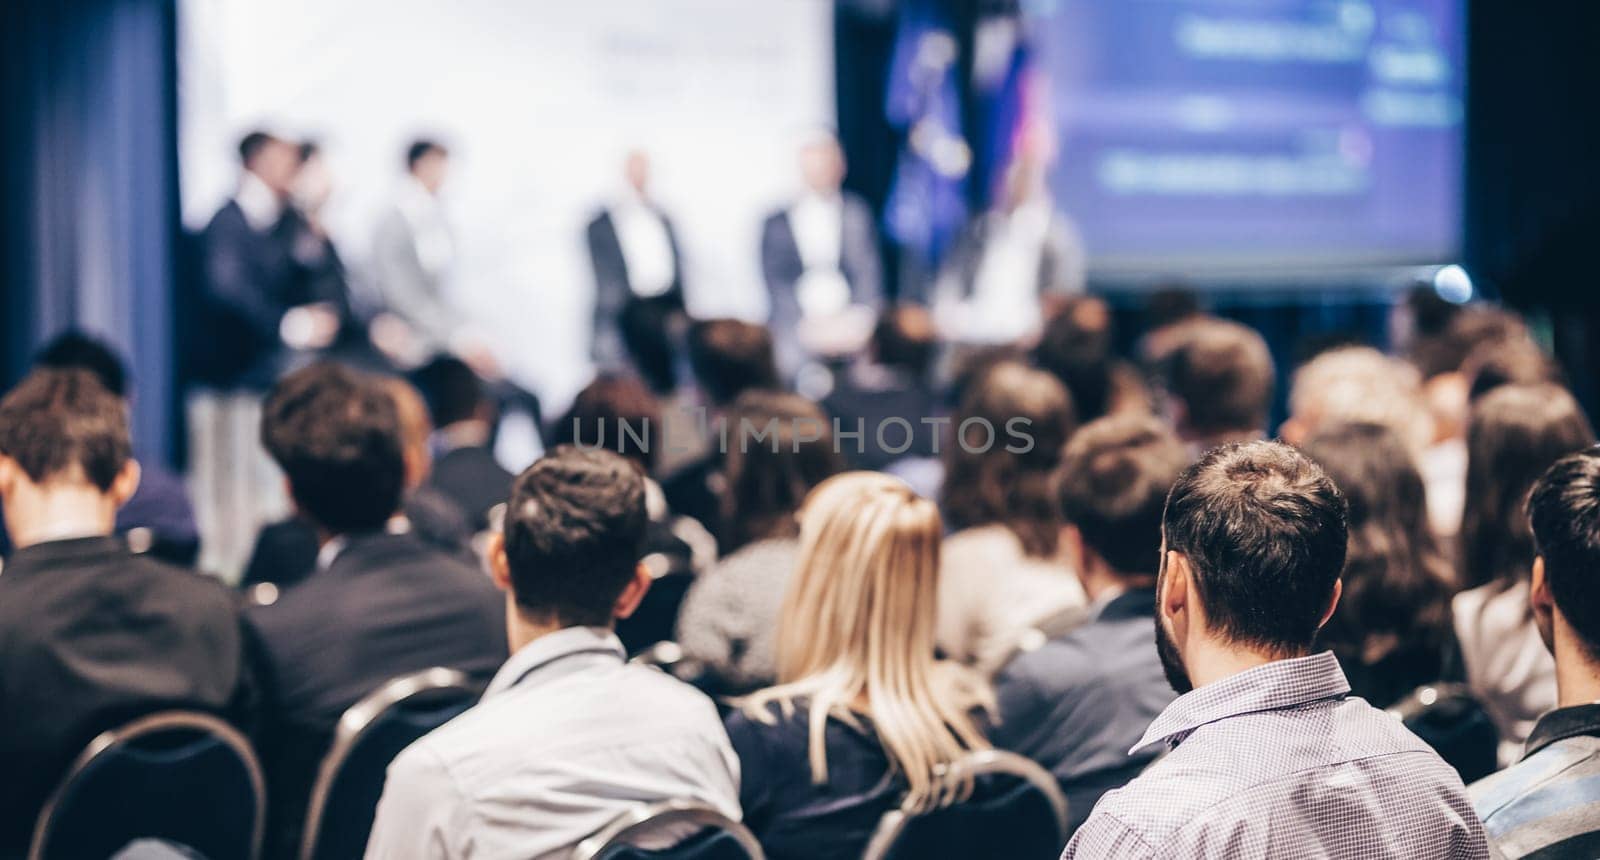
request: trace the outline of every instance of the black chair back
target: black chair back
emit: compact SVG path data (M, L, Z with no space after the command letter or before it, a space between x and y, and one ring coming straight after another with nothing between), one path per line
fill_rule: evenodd
M265 790L260 765L245 736L219 718L199 712L171 711L152 714L97 736L76 760L39 815L29 853L29 860L76 860L109 857L134 840L149 839L175 843L213 860L255 860L260 854L265 814Z
M886 814L864 852L864 860L909 860L932 857L1007 858L1011 860L1051 860L1058 857L1068 838L1067 802L1053 776L1031 760L998 750L971 754L950 767L945 777L947 791L954 791L966 779L971 778L974 787L968 798L932 811L914 814L902 808Z
M622 815L577 846L571 856L571 860L765 860L758 841L746 827L705 804L684 800L672 800L657 804L638 807ZM690 835L667 848L645 848L640 846L685 832Z
M1399 719L1457 770L1464 782L1469 784L1497 770L1498 731L1482 704L1464 683L1440 683L1423 685L1387 710Z
M447 668L435 668L390 681L344 712L313 787L299 853L301 860L359 857L363 855L390 763L404 748L475 704L482 690L463 673Z

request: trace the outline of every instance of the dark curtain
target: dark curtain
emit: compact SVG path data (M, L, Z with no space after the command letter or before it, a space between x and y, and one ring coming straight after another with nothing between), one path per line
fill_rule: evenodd
M8 0L0 14L0 65L6 132L0 144L3 195L0 199L0 316L4 316L0 370L7 387L26 371L29 356L45 340L67 327L81 328L114 344L129 364L135 392L134 443L139 456L166 459L175 398L172 362L173 235L177 223L174 30L174 4L160 0Z

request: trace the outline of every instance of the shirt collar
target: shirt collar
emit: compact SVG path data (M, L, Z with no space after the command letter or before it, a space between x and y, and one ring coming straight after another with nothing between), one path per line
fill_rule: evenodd
M1142 739L1130 751L1130 755L1159 741L1175 746L1203 725L1246 714L1291 708L1319 701L1343 698L1350 692L1350 687L1335 655L1327 651L1308 656L1271 662L1196 689L1177 698L1151 724Z
M1560 740L1580 736L1600 736L1600 702L1561 708L1548 712L1538 720L1527 741L1524 758L1532 755L1547 746Z
M80 561L87 558L109 555L125 554L129 551L123 538L107 535L95 535L47 540L14 550L9 561L8 572L22 571L34 566L48 566L64 561Z
M241 176L238 190L234 198L241 210L248 225L256 232L265 232L270 229L277 223L283 212L283 202L274 191L252 172L245 170Z
M1156 600L1155 587L1151 586L1130 588L1119 592L1105 600L1100 606L1096 616L1097 620L1107 621L1140 618L1153 618Z
M626 655L623 645L611 629L599 627L568 627L540 637L525 645L510 657L496 674L484 693L485 698L504 692L555 661L581 653L609 654L621 662Z

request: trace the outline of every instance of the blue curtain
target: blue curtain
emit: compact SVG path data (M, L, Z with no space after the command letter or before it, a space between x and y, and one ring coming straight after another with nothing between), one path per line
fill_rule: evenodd
M135 396L135 447L140 457L168 459L175 406L171 320L177 214L173 3L160 0L8 0L0 17L0 57L7 132L0 144L4 179L0 210L0 314L4 318L1 368L7 387L26 371L29 356L46 338L74 326L106 339L120 350L130 367Z

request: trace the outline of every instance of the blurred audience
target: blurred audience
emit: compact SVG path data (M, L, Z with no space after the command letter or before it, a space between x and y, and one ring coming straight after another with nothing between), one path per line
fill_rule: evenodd
M941 415L941 402L932 380L932 367L939 347L929 312L917 305L901 305L885 313L877 322L867 354L840 374L833 388L820 404L840 427L839 449L852 468L885 470L901 459L932 459L938 441L936 424L922 419Z
M1228 442L1262 439L1267 427L1276 381L1273 359L1265 341L1257 331L1235 322L1215 319L1201 319L1185 323L1165 363L1164 378L1172 424L1196 454Z
M504 502L513 477L495 458L493 438L498 410L479 375L463 360L448 356L439 356L414 372L412 378L425 397L435 429L434 445L437 455L432 466L431 486L453 501L466 515L473 529L480 531L488 527L491 509Z
M812 491L801 514L801 549L793 578L786 586L777 625L778 685L749 696L727 720L727 731L741 766L740 799L746 821L772 860L844 860L860 857L884 813L893 809L928 810L956 800L940 788L947 767L966 752L988 748L977 722L990 703L989 693L977 676L934 657L935 599L941 525L937 508L891 477L859 472L832 477Z
M1066 300L1048 321L1033 354L1036 365L1058 377L1072 396L1077 418L1086 423L1112 413L1151 411L1150 396L1136 369L1114 357L1110 308L1103 299L1089 296L1077 296Z

